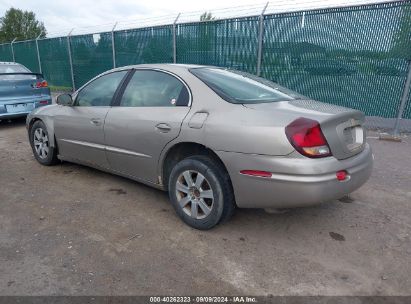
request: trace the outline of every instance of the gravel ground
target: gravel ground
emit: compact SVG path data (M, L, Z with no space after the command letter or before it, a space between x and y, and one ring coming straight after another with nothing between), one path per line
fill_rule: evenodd
M165 193L126 179L66 162L51 168L42 166L35 161L28 143L23 119L11 122L0 121L0 295L215 295L219 294L232 295L411 295L411 137L400 143L380 141L372 133L369 139L375 154L375 168L369 182L345 200L332 202L315 207L292 210L284 214L268 214L261 210L239 210L231 221L208 232L196 231L183 224L174 213Z

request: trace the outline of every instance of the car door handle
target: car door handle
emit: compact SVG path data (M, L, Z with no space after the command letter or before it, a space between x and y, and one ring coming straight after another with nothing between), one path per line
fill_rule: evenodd
M91 118L90 121L92 124L97 126L101 125L101 119L97 118Z
M170 131L171 131L171 127L167 124L165 123L161 123L157 125L156 124L156 129L157 129L161 132L166 133Z

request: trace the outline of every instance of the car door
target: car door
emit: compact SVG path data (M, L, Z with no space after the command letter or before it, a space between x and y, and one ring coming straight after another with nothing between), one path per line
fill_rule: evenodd
M59 106L61 107L54 119L54 127L60 156L64 159L68 159L104 168L109 168L105 152L104 131L103 132L105 118L110 108L114 95L128 71L119 71L106 74L95 79L79 90L75 99L73 106Z
M117 105L112 107L107 114L105 125L106 153L111 168L119 173L143 180L154 183L158 183L157 168L160 153L167 143L176 138L179 134L182 122L189 111L191 96L187 85L176 76L167 72L158 70L141 69L135 70Z

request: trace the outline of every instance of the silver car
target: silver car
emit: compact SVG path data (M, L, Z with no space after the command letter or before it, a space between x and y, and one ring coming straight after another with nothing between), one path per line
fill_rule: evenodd
M52 165L61 160L79 163L123 176L169 192L169 197L177 213L186 224L198 229L208 229L230 218L236 208L287 208L313 205L340 198L362 186L371 174L373 159L371 149L365 141L364 114L359 111L310 100L270 81L242 72L207 66L164 64L130 66L114 69L95 77L72 95L64 94L57 97L57 104L34 110L27 118L28 134L35 158L43 165Z

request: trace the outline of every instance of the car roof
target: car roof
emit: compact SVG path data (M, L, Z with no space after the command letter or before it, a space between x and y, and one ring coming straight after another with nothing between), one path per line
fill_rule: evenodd
M9 65L21 65L21 64L14 62L0 62L0 64Z
M95 79L101 76L114 72L118 71L122 71L132 69L140 69L138 68L145 69L156 69L163 70L178 74L178 72L183 70L187 70L191 68L210 67L205 65L185 64L163 63L154 63L152 64L142 64L123 66L108 70L94 77L77 89L77 91L81 90L82 88Z
M184 64L164 63L155 63L153 64L142 64L125 66L114 69L110 71L117 70L124 70L134 68L138 69L139 68L147 68L162 69L171 71L174 70L179 70L183 69L186 70L192 68L210 67L205 65L188 64Z
M131 65L119 67L109 70L106 71L98 75L91 79L80 87L77 91L80 90L89 83L95 79L103 75L118 71L122 71L132 69L157 69L166 71L177 74L180 72L193 68L203 68L208 67L219 68L215 66L200 65L192 64L185 64L163 63L154 63L152 64L143 64Z

